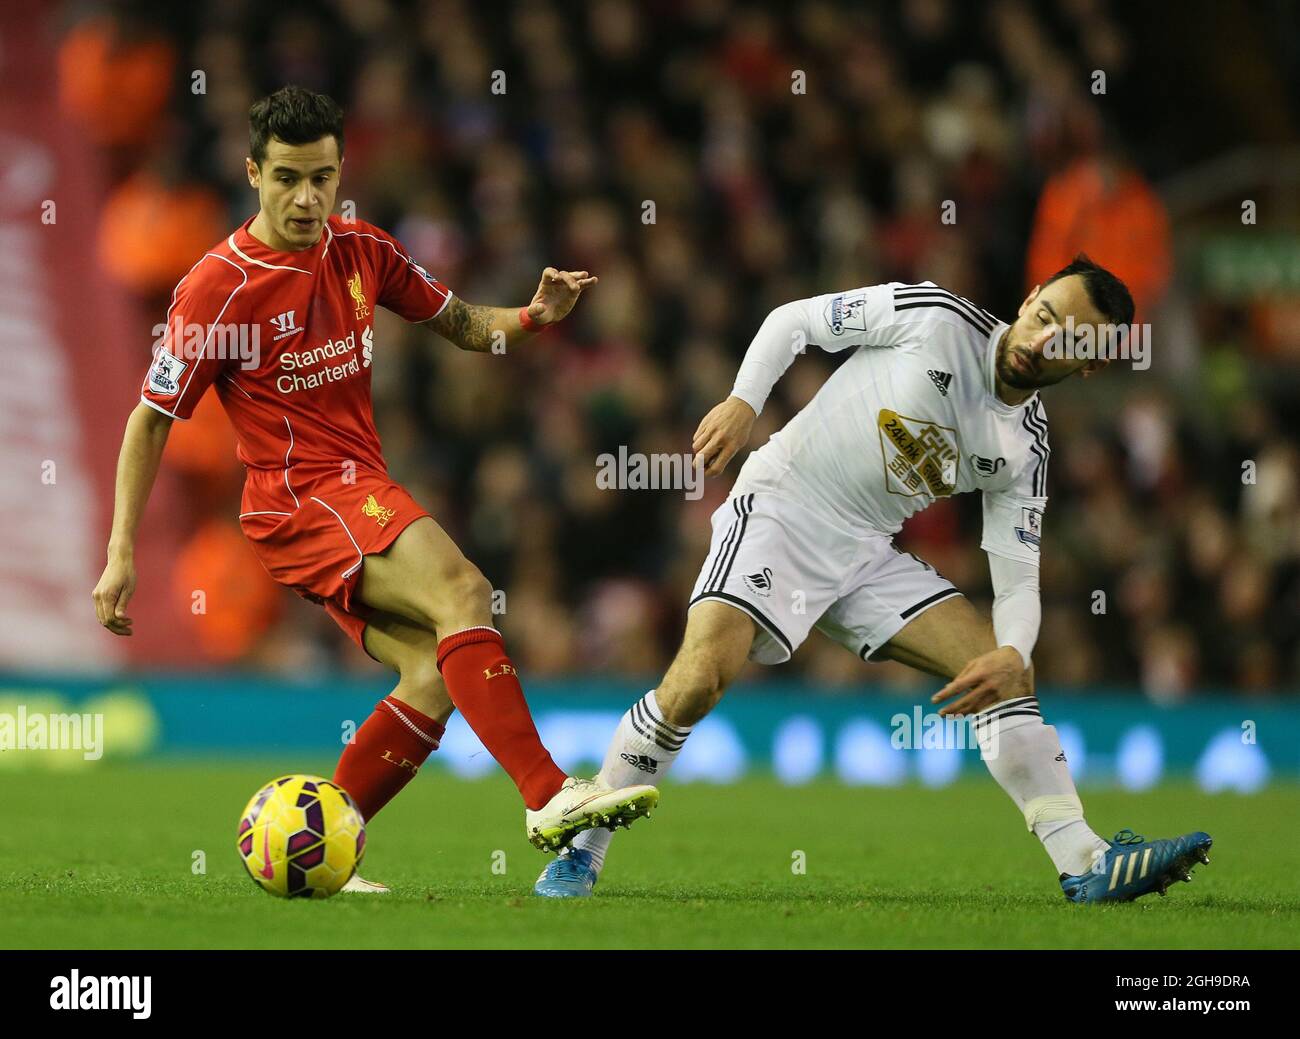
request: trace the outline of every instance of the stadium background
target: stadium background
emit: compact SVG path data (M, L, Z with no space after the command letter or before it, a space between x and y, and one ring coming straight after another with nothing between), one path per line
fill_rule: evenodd
M469 356L383 312L377 318L376 415L390 467L506 596L501 625L557 757L575 761L599 752L619 711L669 663L715 509L737 468L693 502L674 492L598 491L595 458L604 451L682 452L703 412L727 394L737 362L766 311L786 300L877 281L931 279L1010 319L1028 288L1082 248L1127 279L1154 334L1150 371L1112 370L1046 395L1053 445L1037 673L1076 760L1141 787L1173 767L1198 770L1207 787L1249 790L1300 767L1300 154L1300 17L1292 4L1118 4L1100 0L862 3L481 3L342 0L308 5L81 3L5 11L3 255L0 332L6 375L0 663L5 703L109 704L110 752L320 749L389 682L318 610L272 584L242 540L236 521L241 470L216 399L174 429L140 538L135 638L117 641L96 626L88 595L102 566L117 449L173 285L201 253L256 209L243 175L248 104L286 81L331 92L349 112L341 200L399 236L422 264L470 302L524 303L546 263L593 270L602 281L565 324L503 359ZM750 669L696 746L700 777L735 778L737 759L798 779L827 768L854 782L895 782L913 769L879 764L886 719L933 689L933 681L892 665L866 665L814 637L783 670ZM940 502L907 527L904 543L986 606L989 592L975 497ZM756 426L754 447L810 398L835 363L816 351L799 359ZM481 769L470 742L441 756Z

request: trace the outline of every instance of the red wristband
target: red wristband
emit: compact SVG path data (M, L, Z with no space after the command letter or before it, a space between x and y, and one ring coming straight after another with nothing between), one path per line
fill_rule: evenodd
M521 327L524 331L533 332L539 331L543 326L538 323L531 318L528 313L528 306L519 308L519 319Z

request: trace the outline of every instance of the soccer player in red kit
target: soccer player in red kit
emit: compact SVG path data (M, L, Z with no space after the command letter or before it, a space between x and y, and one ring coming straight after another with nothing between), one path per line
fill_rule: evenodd
M566 316L595 276L547 267L531 303L517 310L467 304L416 263L396 240L375 226L331 216L343 160L343 116L331 98L288 86L252 105L247 176L260 197L260 212L201 257L175 288L164 335L126 429L117 471L115 509L106 568L93 594L98 620L114 634L130 635L132 622L125 612L136 583L133 542L173 419L188 419L205 391L213 386L234 428L246 476L239 521L271 577L319 605L371 656L395 670L400 679L344 750L333 779L352 795L367 823L405 785L438 744L453 705L515 782L525 802L527 836L538 848L556 849L590 826L626 824L648 812L659 796L652 786L611 788L564 775L539 740L515 668L491 619L491 585L404 488L389 478L373 419L370 375L382 358L374 341L374 309L382 306L409 321L423 323L464 350L489 351L496 343L512 346ZM352 889L385 890L358 879Z

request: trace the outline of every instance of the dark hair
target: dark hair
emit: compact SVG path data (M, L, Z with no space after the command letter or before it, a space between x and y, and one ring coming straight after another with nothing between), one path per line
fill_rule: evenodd
M328 135L334 135L341 158L344 144L342 109L328 96L297 86L286 86L254 103L249 110L250 135L250 155L259 168L265 159L268 143L273 137L291 145L308 144Z
M1051 275L1043 282L1043 286L1072 275L1081 275L1090 301L1110 324L1127 326L1132 324L1135 311L1134 302L1125 283L1108 270L1094 262L1083 253L1078 253L1070 264Z

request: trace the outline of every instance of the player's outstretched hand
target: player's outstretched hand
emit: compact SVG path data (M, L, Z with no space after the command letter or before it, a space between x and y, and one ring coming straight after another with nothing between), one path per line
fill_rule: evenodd
M132 634L132 620L124 613L135 589L136 575L133 561L116 557L110 559L92 595L99 623L116 635L128 636Z
M540 325L550 324L563 319L572 309L583 290L597 283L599 279L585 271L561 271L548 266L543 272L537 291L527 309L530 319Z
M930 699L933 705L951 697L965 694L943 707L939 712L941 716L974 714L996 703L1013 697L1022 691L1021 680L1025 671L1020 653L1013 647L1005 646L971 660L953 680Z
M692 445L698 461L703 462L705 476L716 476L722 473L729 462L748 442L756 414L748 403L733 396L716 406L703 418L694 435Z

